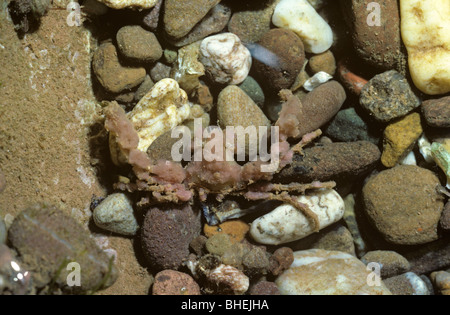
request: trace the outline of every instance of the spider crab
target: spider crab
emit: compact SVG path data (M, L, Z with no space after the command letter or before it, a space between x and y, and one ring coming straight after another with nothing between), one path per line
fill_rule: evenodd
M140 139L138 132L124 110L116 102L111 102L105 109L105 127L109 132L111 141L116 142L116 148L111 151L118 150L122 153L121 159L132 167L135 177L134 182L120 182L115 184L115 188L123 191L144 193L138 205L143 206L155 203L193 203L197 200L204 203L209 196L214 196L216 202L222 203L227 201L227 197L244 197L247 201L273 200L291 204L305 215L317 231L319 227L318 216L305 204L299 202L295 195L305 193L306 190L335 187L335 182L325 182L278 184L271 182L275 174L279 172L292 161L294 152L301 153L303 147L310 143L321 134L320 129L304 135L300 135L297 113L301 112L302 105L299 99L288 90L281 90L280 95L284 103L278 120L275 124L279 129L279 139L277 149L279 153L279 159L278 168L270 172L262 172L260 167L268 163L260 160L252 161L241 165L234 161L192 161L183 166L180 162L166 161L152 161L145 150L139 149ZM293 140L297 139L297 143L293 146L288 142L289 138Z

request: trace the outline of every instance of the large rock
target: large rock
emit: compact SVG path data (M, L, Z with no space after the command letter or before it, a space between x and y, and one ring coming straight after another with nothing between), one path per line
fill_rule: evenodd
M290 268L277 278L275 282L283 295L389 295L391 294L381 280L377 284L375 278L362 262L353 256L349 254L337 251L330 251L316 249L312 250L298 251L294 253L294 261ZM373 281L374 286L370 286L371 281Z
M370 220L387 241L395 244L406 245L411 245L427 243L438 239L437 227L444 206L442 196L435 190L440 184L439 180L433 172L416 166L398 166L392 169L384 171L373 177L367 182L363 189L363 198L366 212Z

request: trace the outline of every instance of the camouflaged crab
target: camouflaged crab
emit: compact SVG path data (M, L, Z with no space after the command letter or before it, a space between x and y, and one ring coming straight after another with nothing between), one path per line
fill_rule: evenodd
M217 208L216 212L230 212L229 215L215 215L216 220L212 219L210 211L205 212L208 223L217 223L247 212L235 207L230 211L228 197L242 197L250 201L265 200L289 203L301 211L312 223L317 231L319 227L318 217L308 206L298 201L294 194L301 194L310 189L331 188L335 186L334 182L321 183L315 182L308 184L299 183L281 184L271 183L272 177L291 162L294 152L301 153L301 149L321 134L320 130L304 135L300 135L296 113L301 112L301 102L288 90L281 91L280 95L285 102L279 118L275 125L279 127L279 140L278 144L279 160L278 168L272 172L262 172L260 167L268 163L257 160L241 165L234 161L193 161L184 166L180 163L171 161L151 161L146 151L149 145L148 137L155 138L164 132L170 130L185 120L200 116L202 112L187 100L186 94L173 79L164 79L158 83L137 105L133 111L127 114L117 103L112 102L105 109L105 127L109 132L110 147L113 161L126 163L132 166L135 177L135 181L127 183L119 182L114 186L118 189L131 192L142 192L143 196L138 205L144 206L149 204L169 202L176 203L199 201L205 203L209 196L215 196L215 201L224 206ZM295 145L291 147L287 138L298 139L302 139Z

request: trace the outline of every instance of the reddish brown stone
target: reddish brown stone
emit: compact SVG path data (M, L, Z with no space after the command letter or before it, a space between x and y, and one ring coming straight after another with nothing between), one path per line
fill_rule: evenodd
M187 274L180 272L172 270L165 270L158 273L155 277L155 281L153 285L152 291L152 295L201 295L200 288L193 278Z
M433 127L446 128L450 128L450 96L449 96L438 99L429 100L422 102L422 112L426 120L427 124Z

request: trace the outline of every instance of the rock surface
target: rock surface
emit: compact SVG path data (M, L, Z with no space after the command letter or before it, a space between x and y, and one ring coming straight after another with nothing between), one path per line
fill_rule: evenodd
M435 189L441 183L433 172L419 167L402 165L382 172L370 179L363 188L363 198L366 212L372 223L388 242L403 245L411 245L427 243L438 239L437 227L443 208L442 196Z
M298 251L294 253L294 261L291 267L280 276L275 281L282 295L388 295L392 294L381 281L379 286L369 286L367 281L370 277L370 271L367 270L365 265L355 257L348 254L336 251L328 251L317 249L312 250Z

